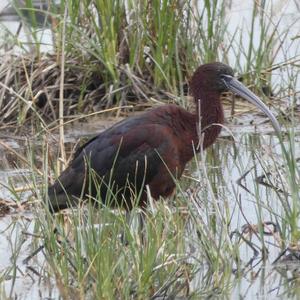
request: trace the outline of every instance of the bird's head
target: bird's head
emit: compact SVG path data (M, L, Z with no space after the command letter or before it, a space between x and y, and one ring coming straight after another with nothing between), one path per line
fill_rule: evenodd
M239 81L234 77L234 73L231 67L225 64L218 62L205 64L200 66L193 75L190 83L190 87L193 95L196 99L201 101L205 99L205 95L214 94L220 94L224 92L230 91L238 95L253 104L257 107L268 116L272 123L274 128L279 135L280 131L280 126L278 122L272 113L269 109L258 97ZM215 100L219 101L219 98ZM206 97L209 99L211 97Z
M209 92L210 91L221 93L228 91L228 87L223 80L224 76L228 76L232 77L234 76L234 72L231 67L225 64L218 62L210 63L202 65L197 69L193 75L190 85L193 95L199 89L204 89Z

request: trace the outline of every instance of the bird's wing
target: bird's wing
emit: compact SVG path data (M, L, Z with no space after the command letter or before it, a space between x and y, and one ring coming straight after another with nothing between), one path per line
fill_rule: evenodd
M159 171L163 164L163 159L166 155L166 150L172 148L169 136L166 131L166 128L156 125L146 125L141 128L136 128L121 136L111 137L110 144L108 147L103 148L104 140L95 140L94 143L101 143L96 147L91 144L85 151L85 153L89 153L91 166L100 176L110 177L121 187L125 186L127 180L132 183L134 183L137 188L141 187L145 184L148 184ZM88 148L92 149L94 148L100 150L100 151L89 152Z
M135 117L131 117L130 119L126 119L119 122L92 138L78 148L75 152L73 158L73 160L81 154L83 150L87 149L91 143L92 144L93 149L96 142L99 149L97 150L101 150L102 148L106 148L110 142L110 140L114 139L119 136L123 135L127 131L131 128L130 127L138 126L142 123L142 119L140 115ZM101 143L98 142L101 140Z
M100 177L105 178L106 183L113 182L119 187L124 187L128 181L134 184L138 192L142 187L150 182L155 176L159 176L159 172L164 164L163 160L167 158L172 159L176 158L176 151L172 151L173 143L170 139L170 135L167 128L157 125L145 125L141 127L137 127L125 132L121 129L106 131L99 135L91 141L86 144L64 172L60 176L54 186L49 189L49 197L55 189L56 196L61 193L80 197L83 185L87 177L87 166L94 170Z

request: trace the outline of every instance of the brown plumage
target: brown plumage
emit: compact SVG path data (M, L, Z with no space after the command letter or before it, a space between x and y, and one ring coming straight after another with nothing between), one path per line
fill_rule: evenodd
M170 196L175 187L174 178L180 178L187 162L193 158L195 150L199 151L199 127L203 138L201 142L203 149L207 148L215 141L221 130L220 123L224 123L224 115L220 97L221 93L231 90L260 107L270 118L276 130L280 130L276 119L259 99L233 77L233 70L227 65L220 63L213 63L200 66L193 75L190 84L190 89L196 104L196 111L191 113L176 105L166 105L155 108L137 116L128 118L114 125L89 141L78 150L69 166L65 169L53 185L49 187L48 193L51 210L55 212L71 205L77 205L80 199L90 198L95 201L112 206L118 205L130 210L135 200L137 205L145 207L147 203L146 185L148 185L151 195L154 199ZM201 126L199 126L199 115L201 120Z

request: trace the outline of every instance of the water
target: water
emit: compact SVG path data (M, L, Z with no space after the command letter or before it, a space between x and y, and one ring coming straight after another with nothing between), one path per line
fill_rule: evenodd
M0 251L1 257L0 262L1 278L0 299L59 299L59 294L55 286L54 282L37 276L38 272L43 273L43 267L44 257L42 253L34 257L34 268L30 269L22 261L36 248L32 243L32 239L30 235L26 235L33 232L34 222L32 214L19 212L8 215L4 217L0 218L0 228L1 232L0 239Z

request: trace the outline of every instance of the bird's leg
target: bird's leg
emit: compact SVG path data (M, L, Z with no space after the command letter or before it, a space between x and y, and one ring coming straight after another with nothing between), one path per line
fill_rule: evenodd
M142 210L137 214L139 214L138 217L139 224L138 225L139 229L138 227L141 237L141 245L145 245L146 239L146 211L144 209L140 209Z
M131 218L131 212L126 210L125 215L125 223L126 223L123 230L122 231L120 235L120 238L123 245L124 243L124 246L127 246L129 243L127 238L126 237L126 227L127 225L130 230Z
M121 235L121 241L125 246L129 244L129 240L133 238L134 238L134 232L138 232L137 236L140 236L140 244L143 245L145 241L146 228L145 224L146 220L145 221L146 213L144 209L140 209L137 213L136 217L138 218L134 220L135 215L131 214L134 212L130 211L126 211L125 216L125 226L128 226L126 227L122 230ZM127 233L126 230L128 229L132 233L128 241L128 237L126 237Z

